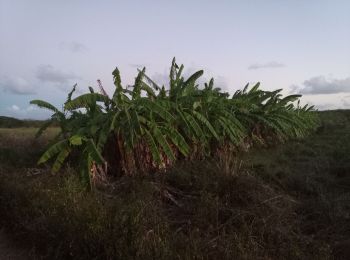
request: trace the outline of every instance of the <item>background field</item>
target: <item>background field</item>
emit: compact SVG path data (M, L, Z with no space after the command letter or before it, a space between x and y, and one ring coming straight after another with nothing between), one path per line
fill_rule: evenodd
M88 258L193 259L314 259L349 259L350 237L350 111L325 111L320 113L322 123L316 133L303 140L296 140L273 147L261 147L247 153L242 153L234 160L210 161L186 163L179 163L166 174L133 178L124 177L116 180L110 185L98 187L94 192L86 192L78 180L73 159L60 174L52 175L48 166L38 167L36 161L57 131L54 127L38 140L34 138L36 128L0 128L0 200L1 224L34 253L43 258L65 258L84 259Z

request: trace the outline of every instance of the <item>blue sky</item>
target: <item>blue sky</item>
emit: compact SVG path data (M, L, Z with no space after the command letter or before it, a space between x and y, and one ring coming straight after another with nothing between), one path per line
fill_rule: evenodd
M123 83L128 84L132 83L140 66L146 66L148 75L162 84L167 76L171 60L175 56L179 64L183 62L187 74L204 68L206 80L213 76L218 86L232 93L247 83L260 81L263 89L283 88L286 95L290 92L303 94L302 100L315 105L320 109L350 108L350 1L298 0L212 1L88 1L0 0L0 114L22 118L44 118L49 116L48 112L37 110L29 105L30 99L44 99L60 107L74 83L78 83L80 93L86 91L88 86L96 86L96 80L100 79L109 93L113 91L112 77L111 73L116 66L121 70Z

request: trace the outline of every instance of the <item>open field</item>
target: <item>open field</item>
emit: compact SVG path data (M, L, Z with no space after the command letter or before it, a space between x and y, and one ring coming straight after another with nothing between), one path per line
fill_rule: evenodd
M6 162L6 165L16 166L20 167L27 166L29 167L34 166L37 160L43 151L45 147L49 142L58 132L58 128L51 128L41 137L37 139L35 137L38 128L32 127L24 127L22 128L0 128L0 157L2 162Z
M166 174L132 177L125 176L114 180L108 185L97 187L93 192L87 192L79 180L73 160L57 174L51 174L49 166L37 166L36 161L58 129L52 129L38 140L34 140L35 128L0 129L0 199L1 225L29 251L37 253L38 258L55 259L246 259L350 259L350 111L320 111L321 125L317 132L303 140L296 140L271 147L262 147L237 155L236 160L179 162Z

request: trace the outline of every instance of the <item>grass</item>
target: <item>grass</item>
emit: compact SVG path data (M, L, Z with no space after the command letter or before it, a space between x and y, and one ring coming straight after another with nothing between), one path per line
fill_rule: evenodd
M16 167L36 167L35 163L43 151L45 147L52 138L58 133L59 129L57 128L50 128L40 139L35 139L35 135L38 129L34 127L24 127L22 128L0 128L0 161L2 167L6 166L11 168Z
M31 127L40 127L44 122L45 121L35 120L20 120L15 118L3 116L0 116L0 128L12 128Z
M74 162L58 175L52 175L48 167L37 167L35 162L57 129L51 129L47 135L38 140L34 140L34 129L0 129L0 209L2 213L1 223L19 239L38 253L38 258L57 259L349 259L350 217L350 111L328 111L320 113L322 125L314 135L304 140L297 140L273 147L262 147L238 156L231 162L214 160L189 163L185 162L179 163L168 173L132 178L126 176L115 180L109 185L101 185L93 192L85 192L74 169Z

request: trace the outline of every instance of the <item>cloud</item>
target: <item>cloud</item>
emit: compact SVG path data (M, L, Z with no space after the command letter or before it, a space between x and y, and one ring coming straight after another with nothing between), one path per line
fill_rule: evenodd
M213 73L209 73L209 76L204 70L204 75L202 75L198 80L197 78L196 84L198 84L200 88L203 88L205 83L208 83L213 76L214 80L214 86L215 88L219 88L223 91L225 92L229 92L230 91L229 84L229 80L225 76L219 75L213 75ZM165 70L164 71L163 73L155 73L150 76L151 79L160 86L164 85L167 90L169 87L169 71ZM182 75L186 81L193 73L194 73L202 69L193 66L184 70L183 74Z
M11 112L26 113L32 111L39 109L38 108L32 105L27 106L29 107L23 108L22 108L15 104L12 105L6 108L6 110Z
M26 107L22 108L19 106L15 104L13 104L5 109L4 113L7 116L23 119L46 119L50 117L50 112L42 109L38 109L37 107L30 105Z
M71 73L63 72L55 68L51 65L47 64L48 65L39 65L37 69L36 76L41 82L52 83L53 83L60 88L66 90L66 88L70 86L73 80L79 79L81 78L73 73Z
M87 48L84 44L77 42L74 41L70 42L61 42L59 45L59 49L65 51L69 51L75 53L83 52L87 50Z
M139 69L143 69L145 66L147 69L148 64L135 64L131 63L133 64L129 64L129 66L135 68Z
M226 77L222 76L218 75L220 76L214 77L214 86L217 87L221 88L222 91L229 92L230 90L228 80Z
M297 85L294 84L289 87L290 89L289 90L289 94L293 94L301 92L300 91L300 87Z
M346 98L341 99L342 104L344 108L350 108L350 100L345 99L350 97L348 96L344 97Z
M164 71L164 73L155 73L150 77L154 82L160 86L164 86L163 85L167 87L169 86L169 73Z
M3 77L1 78L0 79L0 87L6 92L7 92L18 95L29 95L36 94L36 92L32 84L31 84L25 79L21 77Z
M319 104L315 105L315 108L321 111L327 110L331 110L339 108L340 107L335 104L327 103L325 104Z
M302 94L327 94L346 93L350 93L350 77L348 77L344 79L328 79L324 76L317 76L304 81L301 87L294 85L291 87L295 90L299 89L299 93Z
M14 111L19 111L20 109L17 105L13 105L9 108Z
M260 63L253 64L248 67L249 70L254 70L266 68L281 68L286 66L285 64L274 61L270 61L270 62L259 64Z
M23 108L15 104L11 105L11 106L6 108L5 111L6 116L9 116L22 119L45 119L50 118L51 114L49 110L39 109L39 108L32 105L26 106L28 107L23 107Z

